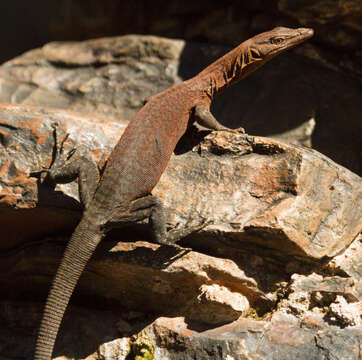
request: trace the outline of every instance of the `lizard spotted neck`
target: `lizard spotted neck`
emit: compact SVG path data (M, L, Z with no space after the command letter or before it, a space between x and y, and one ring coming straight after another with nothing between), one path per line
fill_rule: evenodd
M291 29L282 27L278 27L270 31L258 35L244 42L207 67L197 76L203 90L211 100L219 93L227 87L239 81L247 76L263 65L268 61L280 53L303 42L307 39L313 36L313 30L307 28Z

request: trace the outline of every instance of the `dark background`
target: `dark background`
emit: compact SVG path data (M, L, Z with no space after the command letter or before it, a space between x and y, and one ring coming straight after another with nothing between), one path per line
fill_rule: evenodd
M2 47L0 61L5 61L25 51L55 40L82 40L99 37L129 34L150 34L201 42L207 42L236 45L249 36L271 28L276 25L291 26L312 26L317 32L312 42L323 50L323 55L334 65L361 75L361 54L362 4L361 0L274 0L222 1L208 0L190 1L176 0L172 1L156 0L151 1L143 0L122 1L118 0L34 0L30 1L14 0L0 2L0 32Z

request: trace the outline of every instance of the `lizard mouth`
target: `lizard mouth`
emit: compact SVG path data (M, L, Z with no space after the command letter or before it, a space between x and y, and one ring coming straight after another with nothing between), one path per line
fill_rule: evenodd
M313 37L314 34L314 30L311 28L301 28L299 29L298 29L300 34L303 38L304 39L306 40L312 37Z
M291 38L289 44L291 45L289 46L294 46L311 38L314 34L314 30L310 28L300 28L296 30L298 31L298 33L295 37Z

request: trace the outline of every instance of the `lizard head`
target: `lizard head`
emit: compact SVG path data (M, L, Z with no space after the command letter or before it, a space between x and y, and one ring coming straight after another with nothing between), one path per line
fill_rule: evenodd
M255 36L249 40L249 48L253 58L261 60L268 60L281 52L297 45L312 37L314 33L314 30L310 28L300 28L294 29L283 27L277 27L273 29L273 30L259 34Z

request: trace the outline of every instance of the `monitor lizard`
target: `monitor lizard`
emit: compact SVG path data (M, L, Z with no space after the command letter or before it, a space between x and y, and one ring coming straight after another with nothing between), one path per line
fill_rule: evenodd
M80 200L84 207L82 218L71 236L50 289L38 334L34 360L50 360L60 324L71 296L81 274L96 248L109 229L126 223L149 219L157 242L161 244L173 244L187 233L186 231L167 232L161 201L150 194L164 171L177 143L191 122L195 121L209 129L233 131L221 125L210 112L210 105L215 96L227 87L246 77L275 56L313 36L313 30L308 28L293 29L282 27L277 27L270 31L259 34L247 40L214 62L194 77L149 98L147 102L134 116L111 153L100 178L97 167L87 158L72 159L71 154L65 155L63 147L64 141L56 141L56 158L49 169L43 169L55 183L66 183L78 178L79 186ZM200 230L192 227L187 232Z

